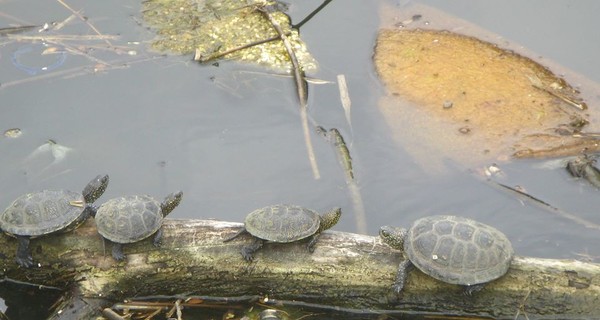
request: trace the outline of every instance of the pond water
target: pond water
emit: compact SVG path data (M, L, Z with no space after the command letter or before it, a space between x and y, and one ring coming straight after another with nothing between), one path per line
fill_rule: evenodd
M107 50L105 40L71 41L69 50L88 45L87 55L77 55L68 50L63 62L57 53L39 57L39 53L47 48L29 41L16 41L0 36L0 131L19 127L23 134L17 138L0 138L0 204L7 205L20 194L45 188L81 189L96 174L108 173L112 181L101 201L121 195L144 193L160 197L177 190L184 190L184 201L169 217L239 221L251 210L274 203L294 203L322 211L340 205L345 213L335 230L357 232L352 199L333 147L316 133L311 136L321 177L314 179L307 156L293 80L274 76L267 70L225 61L217 65L198 65L188 56L164 56L147 50L153 35L140 21L140 1L112 1L93 2L71 0L68 5L83 12L102 34L120 36L109 41L121 51ZM334 1L303 27L300 34L321 66L318 72L309 76L335 83L309 85L309 113L324 128L337 128L343 134L353 156L355 175L367 215L366 233L376 235L381 224L406 225L425 215L451 213L474 218L504 231L511 240L518 255L552 258L596 259L600 254L599 233L547 212L539 207L490 186L456 163L444 174L430 174L415 162L391 136L376 105L384 91L374 72L371 59L379 20L379 2L365 1ZM598 21L593 15L600 9L597 1L542 1L448 2L431 0L418 3L433 6L498 34L500 43L518 44L593 81L600 82L600 44L597 40ZM583 182L572 179L562 168L542 169L545 160L526 160L500 165L506 176L503 184L524 186L528 192L559 208L600 224L598 190ZM0 27L62 21L72 14L60 2L2 1ZM352 103L352 121L349 125L341 105L335 77L344 73ZM291 1L289 15L297 22L319 5L321 1ZM56 34L95 35L87 24L75 19ZM386 1L400 11L414 4L406 1ZM101 67L101 61L108 61L113 68ZM19 65L33 67L34 71L19 69ZM44 66L52 66L53 70L39 70Z

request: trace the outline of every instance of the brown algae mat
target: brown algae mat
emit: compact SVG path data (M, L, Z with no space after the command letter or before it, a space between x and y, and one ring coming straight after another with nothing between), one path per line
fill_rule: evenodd
M583 149L598 150L598 144L592 139L581 138L580 132L588 122L588 107L579 99L577 90L546 68L530 59L475 38L445 31L383 29L379 33L375 50L374 61L377 72L390 95L381 101L380 108L395 138L424 166L439 166L445 158L468 166L485 161L508 159L512 157L541 157L562 156L580 153Z

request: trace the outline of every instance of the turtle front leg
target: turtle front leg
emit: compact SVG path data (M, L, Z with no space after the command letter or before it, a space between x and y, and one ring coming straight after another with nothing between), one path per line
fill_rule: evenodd
M264 240L257 238L255 238L252 244L245 246L241 249L241 253L245 260L249 262L253 262L253 253L262 247L264 243Z
M313 236L312 235L307 245L307 248L310 253L312 253L314 252L316 243L320 234L320 233L316 232Z
M18 244L16 255L16 261L21 267L28 268L32 267L34 264L34 262L30 252L29 253L29 248L30 238L26 236L17 236Z
M122 251L123 245L119 243L113 243L112 251L112 255L115 260L120 261L124 260L125 258L125 256Z
M394 292L398 295L400 295L406 282L406 279L408 275L408 272L414 268L414 266L409 259L405 259L399 264L398 271L395 282L394 283L392 287Z
M156 247L160 247L162 244L162 228L159 228L157 232L155 234L153 241L153 245Z

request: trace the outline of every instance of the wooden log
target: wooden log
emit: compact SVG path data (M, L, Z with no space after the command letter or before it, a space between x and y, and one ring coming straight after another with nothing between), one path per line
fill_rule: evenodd
M470 297L461 294L462 288L435 280L416 270L410 273L402 296L396 296L391 289L403 253L386 246L378 237L331 231L322 234L313 253L307 251L305 242L286 244L267 244L255 254L255 262L247 263L240 254L240 248L252 241L246 235L225 244L223 240L239 230L242 224L218 221L188 220L165 220L162 248L154 248L151 238L125 247L126 261L118 263L111 258L109 248L103 248L103 242L97 233L92 219L73 232L33 239L31 245L33 256L40 266L29 269L19 268L14 261L17 241L7 236L0 237L0 255L7 257L0 260L2 277L73 290L80 293L85 299L116 302L126 298L159 295L236 297L243 296L268 296L271 301L301 301L306 304L347 310L392 313L415 312L512 318L517 314L565 319L592 318L600 314L600 265L572 260L556 260L520 257L515 258L507 275L491 283L483 290Z

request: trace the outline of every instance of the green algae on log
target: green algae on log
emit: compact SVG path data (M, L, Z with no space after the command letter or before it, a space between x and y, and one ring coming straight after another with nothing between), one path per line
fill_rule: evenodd
M585 147L589 151L600 150L597 140L583 139L577 134L589 122L585 104L579 99L577 90L546 68L532 60L478 39L445 31L421 30L400 30L382 29L378 35L374 58L378 75L391 95L382 100L380 108L395 137L402 141L407 150L427 166L432 164L431 158L437 158L439 166L445 157L467 165L493 160L525 157L546 157L570 155L580 153Z
M143 17L146 23L157 29L158 38L152 42L152 46L155 50L180 54L193 54L203 57L213 56L234 49L272 38L277 38L278 34L270 22L260 13L259 8L266 6L273 6L277 4L271 1L245 0L148 0L143 3ZM275 40L253 46L227 54L223 58L253 63L281 70L289 71L292 67L289 57L284 46L281 41ZM317 62L309 53L304 42L300 38L297 30L293 30L290 25L290 18L280 10L272 14L282 27L292 43L301 66L306 71L315 71L317 67Z

